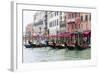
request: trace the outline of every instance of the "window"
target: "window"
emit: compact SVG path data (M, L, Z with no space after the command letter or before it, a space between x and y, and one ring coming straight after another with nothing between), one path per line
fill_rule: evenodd
M48 23L48 27L50 27L50 23Z
M57 10L57 14L58 16L58 12Z
M71 18L71 14L68 14L68 18L70 19Z
M60 12L60 15L62 15L62 12Z
M49 27L52 27L52 22L50 22L49 25Z
M53 14L51 14L51 19L53 16Z
M56 25L56 19L55 21L55 27Z
M52 23L51 26L52 28L53 24L53 20L51 23Z
M73 31L74 27L72 24L72 29Z
M83 16L81 16L81 21L83 21Z
M52 15L53 18L55 16L55 12L53 12Z
M60 16L60 20L62 20L62 16Z
M52 23L51 28L53 25L53 20Z
M58 24L58 18L57 20L57 26Z
M80 13L77 13L78 18L80 15Z
M53 22L53 26L55 26L55 19Z
M72 13L72 18L74 18L74 13Z
M66 16L64 16L64 19L66 19Z
M55 11L55 15L56 17L56 13Z
M85 16L85 21L88 21L88 15Z
M91 22L91 13L89 19Z
M75 13L75 19L77 17L77 13Z

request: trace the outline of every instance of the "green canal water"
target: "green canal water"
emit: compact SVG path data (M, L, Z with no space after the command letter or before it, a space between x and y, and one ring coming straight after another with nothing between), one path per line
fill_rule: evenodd
M53 49L49 47L44 48L46 47L40 48L25 48L24 46L23 51L23 62L26 63L41 62L57 61L63 61L67 60L65 61L70 60L87 60L91 58L91 49L90 48L86 48L88 49L77 51L79 50L68 50L67 48L61 49Z

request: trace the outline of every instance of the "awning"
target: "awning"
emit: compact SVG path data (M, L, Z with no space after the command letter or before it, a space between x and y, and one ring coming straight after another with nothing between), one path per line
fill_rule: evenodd
M58 34L57 37L60 38L64 38L64 35L62 34Z
M69 22L67 23L69 24L75 24L75 21L71 21Z
M71 37L72 36L80 34L84 34L81 32L76 31L76 32L71 33Z
M92 31L88 30L83 32L83 36L86 37L89 35L91 35L91 32Z
M57 36L55 35L50 35L47 37L51 38L55 38Z
M67 32L64 34L65 38L68 38L72 35L68 32Z
M66 38L70 37L70 33L69 32L65 32L58 35L60 38Z

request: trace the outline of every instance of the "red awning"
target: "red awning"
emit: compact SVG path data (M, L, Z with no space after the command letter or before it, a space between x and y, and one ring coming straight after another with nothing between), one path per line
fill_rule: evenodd
M67 23L69 24L75 24L75 22L74 21L70 21L70 22Z
M66 38L68 38L72 35L68 34L65 34L64 37Z
M63 37L65 38L69 38L70 37L70 33L69 32L66 32L62 33Z
M86 36L91 35L91 31L89 29L88 31L84 31L83 33L84 37L88 37Z
M49 35L48 38L68 38L72 35L68 32L63 32L65 33L61 33L56 35Z

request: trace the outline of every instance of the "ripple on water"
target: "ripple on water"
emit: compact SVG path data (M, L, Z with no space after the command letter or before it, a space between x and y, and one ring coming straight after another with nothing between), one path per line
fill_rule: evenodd
M27 63L32 62L40 62L51 61L55 61L70 60L79 60L90 59L91 57L91 50L90 49L86 49L81 51L72 50L62 49L53 49L49 47L45 47L47 48L44 47L42 48L23 48L23 58L25 63L29 62Z

